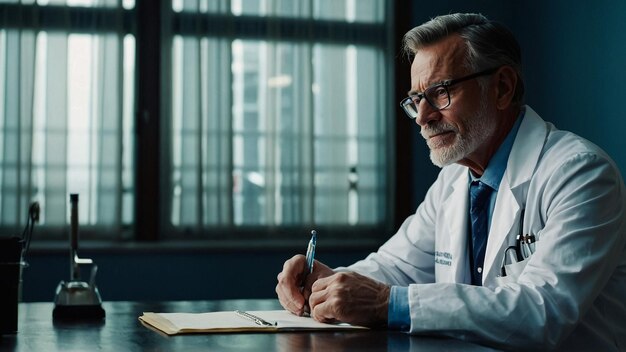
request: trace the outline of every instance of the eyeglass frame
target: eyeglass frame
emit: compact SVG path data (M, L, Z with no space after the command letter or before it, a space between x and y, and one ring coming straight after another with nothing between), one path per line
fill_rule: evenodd
M451 100L449 90L448 88L456 84L479 77L489 75L494 73L501 67L496 67L473 73L459 78L446 80L439 82L428 87L422 92L410 95L401 101L400 105L409 118L413 120L417 118L418 106L422 99L425 99L431 107L438 111L446 108L451 105ZM445 90L448 103L444 106L438 107L432 102L430 100L426 94L426 92L438 88L442 88ZM415 117L410 113L405 106L413 103L415 107ZM417 102L414 100L417 99Z

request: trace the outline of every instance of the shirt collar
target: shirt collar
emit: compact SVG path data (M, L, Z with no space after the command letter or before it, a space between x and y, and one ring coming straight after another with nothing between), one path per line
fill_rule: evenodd
M497 191L504 173L506 169L508 158L525 112L523 109L516 121L506 137L496 152L492 157L487 166L483 175L479 178L474 177L468 168L468 172L470 177L470 182L473 181L479 180L483 183L489 186L494 190Z

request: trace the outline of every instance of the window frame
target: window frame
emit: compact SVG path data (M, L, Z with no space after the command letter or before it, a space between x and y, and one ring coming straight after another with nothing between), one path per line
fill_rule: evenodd
M310 223L299 226L235 226L204 229L165 229L162 223L164 195L162 191L169 186L169 166L165 162L171 146L161 143L168 138L162 124L171 116L171 48L173 36L179 34L196 34L193 29L200 28L203 36L208 32L236 39L265 39L278 28L280 40L290 41L309 40L313 34L317 43L356 44L376 44L386 55L386 86L394 91L395 72L396 30L395 17L399 12L393 1L385 0L386 21L378 23L349 23L340 21L288 18L265 18L253 16L237 16L230 14L192 14L174 11L170 0L158 1L137 1L134 9L45 5L0 4L0 8L7 16L6 28L31 28L38 31L60 29L75 33L116 32L121 36L134 35L136 46L135 54L134 155L134 223L130 226L122 226L121 233L105 239L140 241L156 241L173 238L230 241L257 239L273 239L290 242L295 233L309 233ZM364 239L381 243L398 224L396 204L396 122L397 109L393 103L396 94L390 93L386 98L384 111L388 119L386 153L388 162L387 179L388 205L384 223L379 226L321 226L316 229L330 238L355 244ZM101 239L102 229L97 226L81 226L81 237L87 239ZM67 226L41 228L47 238L64 239ZM121 17L121 27L113 21L114 17ZM330 36L336 32L343 33L342 37ZM64 19L69 17L69 27ZM194 24L182 26L182 22Z

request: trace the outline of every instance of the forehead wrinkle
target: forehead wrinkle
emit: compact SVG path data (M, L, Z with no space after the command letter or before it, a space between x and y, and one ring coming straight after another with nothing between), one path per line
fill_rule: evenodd
M463 39L457 35L452 35L423 48L417 52L412 63L411 70L412 83L409 94L415 94L422 91L427 88L446 79L450 79L466 71L464 61L467 48Z

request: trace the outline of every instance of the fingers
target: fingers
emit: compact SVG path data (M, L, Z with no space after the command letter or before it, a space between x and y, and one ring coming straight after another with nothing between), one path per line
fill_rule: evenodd
M276 288L276 292L280 303L285 309L297 315L302 315L304 312L306 299L300 287L302 276L306 262L304 255L296 255L284 263L283 270L278 274L277 278L278 282Z
M360 325L374 326L385 325L387 321L389 293L390 288L384 284L359 274L355 273L342 272L316 281L312 286L312 292L309 298L309 303L312 317L321 322L329 322L340 321Z
M334 305L330 302L324 301L319 304L315 305L311 310L310 316L316 320L323 323L333 323L339 321L335 317L338 315L334 311Z
M329 299L329 292L328 287L335 276L331 276L326 278L322 278L314 282L311 288L311 293L308 300L310 308L310 315L316 320L322 322L331 322L336 320L336 314L333 313L333 303Z

